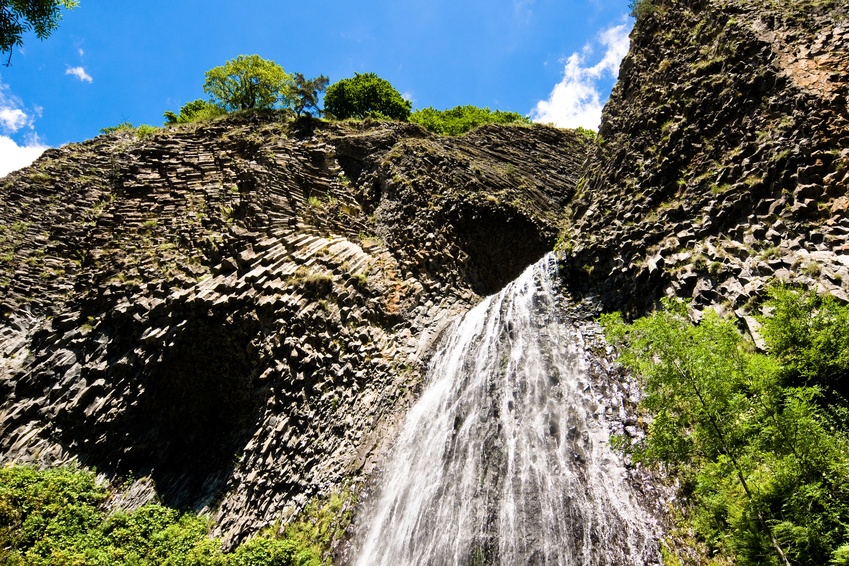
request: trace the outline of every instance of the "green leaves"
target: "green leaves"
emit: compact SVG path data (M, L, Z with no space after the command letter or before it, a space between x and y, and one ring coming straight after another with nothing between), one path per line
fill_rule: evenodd
M0 52L10 52L6 65L10 64L12 48L23 46L22 36L25 32L33 31L39 39L45 39L57 28L62 16L61 8L72 9L78 6L78 0L0 0Z
M481 108L470 105L465 105L442 111L435 110L431 107L417 110L410 115L409 121L420 125L432 132L443 135L460 135L485 124L507 124L511 123L530 124L530 119L515 112L493 111L488 108Z
M410 117L411 102L404 99L398 91L387 81L373 73L357 74L353 77L341 80L328 87L324 100L325 110L338 119L377 117L405 121Z
M74 467L65 467L40 471L28 466L0 467L0 564L36 566L61 565L96 566L131 565L200 566L322 566L321 553L329 544L326 531L318 532L319 525L344 523L333 536L340 536L349 519L333 498L309 520L287 526L285 535L281 537L270 531L250 539L228 555L221 551L221 541L209 537L210 524L207 518L153 504L146 505L131 513L117 511L107 516L101 507L107 497L107 490L97 483L94 473Z
M231 111L238 110L272 108L279 104L284 107L292 106L293 77L280 66L257 55L240 55L235 59L228 61L222 66L216 67L206 72L203 89L211 98L214 103Z
M823 387L837 388L836 379L845 372L849 346L846 334L847 310L828 298L821 298L777 288L772 290L765 310L773 315L761 318L770 355L759 354L730 321L721 319L712 311L705 311L698 326L688 320L686 303L667 301L663 309L628 325L616 314L601 317L608 339L621 349L620 361L641 377L645 391L642 408L650 413L649 433L643 442L630 448L636 460L665 466L679 478L691 503L685 522L719 556L732 556L741 565L784 564L811 565L844 563L849 509L849 440L845 426L847 409L841 396L823 396Z
M166 119L166 124L189 123L202 121L226 114L226 110L220 106L204 99L198 99L187 103L182 106L178 115L170 111L166 111L163 115Z

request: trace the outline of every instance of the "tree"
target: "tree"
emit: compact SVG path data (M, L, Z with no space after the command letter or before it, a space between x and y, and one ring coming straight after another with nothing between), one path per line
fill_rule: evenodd
M166 111L163 115L166 119L166 124L189 123L209 119L226 113L225 109L207 100L202 99L198 99L187 103L180 108L179 115L171 111Z
M206 72L203 89L211 97L213 102L228 110L238 110L271 108L280 103L285 107L290 106L293 77L280 66L257 55L240 55L235 59L228 61L222 66L216 67Z
M410 115L411 109L411 102L404 99L398 91L387 81L373 73L357 74L354 77L340 80L328 88L324 99L325 111L340 119L352 118L383 117L402 121L406 121Z
M293 108L298 116L303 112L313 108L320 115L321 111L318 107L318 97L326 88L329 80L326 76L322 75L316 78L307 80L301 73L294 73L294 85L292 91Z
M21 47L23 43L22 35L27 32L33 31L39 39L45 39L57 28L62 16L61 8L72 9L78 6L78 0L0 0L0 52L9 53L5 66L10 66L13 47Z
M645 393L640 406L651 414L647 436L629 448L636 461L661 465L679 481L687 510L682 516L686 530L691 528L712 554L732 555L737 566L812 566L849 564L849 547L846 526L849 522L849 407L840 395L830 404L817 385L834 369L815 356L849 360L849 344L845 339L838 344L823 334L838 330L849 318L849 310L828 299L817 299L780 289L771 293L765 311L775 313L772 320L762 319L769 355L761 354L739 333L733 320L720 319L713 310L705 310L698 325L690 323L686 304L665 300L665 308L626 325L617 314L601 317L607 337L621 348L620 361L641 377ZM787 377L812 375L797 385ZM797 323L814 320L812 325Z

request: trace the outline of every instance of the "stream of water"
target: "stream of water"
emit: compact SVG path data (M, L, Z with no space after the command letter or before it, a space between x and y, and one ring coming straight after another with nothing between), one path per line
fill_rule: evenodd
M431 363L424 391L407 416L382 477L382 486L361 521L368 527L360 541L354 562L357 566L526 565L636 565L657 563L655 523L640 507L626 480L621 458L609 448L608 430L587 377L580 333L557 316L556 261L548 255L496 295L489 297L457 322Z

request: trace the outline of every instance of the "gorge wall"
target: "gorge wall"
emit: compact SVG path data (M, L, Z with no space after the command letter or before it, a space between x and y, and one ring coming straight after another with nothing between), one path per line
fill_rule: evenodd
M131 507L155 495L168 505L210 511L224 539L234 541L301 510L308 500L369 477L421 380L423 364L447 322L510 281L557 243L565 286L595 307L641 314L663 296L692 298L694 318L708 305L738 317L757 336L753 313L765 285L778 278L849 300L849 9L845 0L656 0L644 2L596 143L556 128L486 126L459 138L441 138L404 123L293 121L275 112L253 112L172 128L143 137L127 131L48 151L33 165L0 181L0 461L51 465L76 458L121 486L114 504Z
M368 476L396 420L420 384L422 363L445 324L484 295L498 290L554 245L562 212L580 177L588 142L570 132L547 127L485 127L459 139L434 137L415 125L395 123L326 123L269 112L237 115L208 123L174 128L140 139L134 132L113 134L48 152L31 167L7 176L0 190L2 233L0 392L0 451L3 461L52 465L74 458L124 487L114 504L132 507L155 495L167 505L212 512L220 535L232 542L299 511L310 500Z
M608 306L638 314L664 295L691 298L696 312L710 305L745 317L764 285L775 278L830 293L846 302L849 289L849 135L849 5L846 1L644 0L618 82L605 109L600 133L601 143L590 173L582 180L571 206L569 234L564 249L574 286L597 296Z

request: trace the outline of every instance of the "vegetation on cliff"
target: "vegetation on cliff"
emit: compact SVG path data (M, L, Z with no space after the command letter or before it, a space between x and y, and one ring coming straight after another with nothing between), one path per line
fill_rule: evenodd
M650 417L646 439L627 448L636 461L661 466L680 482L682 532L692 532L707 548L708 564L775 565L849 564L849 440L846 425L849 418L849 407L844 396L849 369L848 308L827 297L773 287L763 310L771 315L760 317L768 353L759 353L737 330L734 323L707 309L698 325L689 322L686 303L666 301L665 308L626 325L617 313L601 317L609 339L620 346L622 363L642 377L646 394L641 407ZM679 564L681 550L670 541L667 564Z
M207 72L204 89L210 96L209 100L198 99L184 104L178 113L165 111L166 125L198 122L240 110L281 108L293 111L297 117L305 113L317 116L325 114L328 118L341 120L374 118L414 122L434 133L456 136L486 124L531 124L530 119L518 113L464 105L442 111L429 107L411 112L412 103L404 98L390 82L372 73L357 74L353 77L339 80L328 88L329 79L324 74L310 80L300 73L289 74L280 66L257 55L242 55ZM102 130L106 134L117 129L132 129L130 123ZM319 99L326 89L325 109L320 108Z
M470 105L465 105L441 111L428 107L414 111L409 118L410 122L417 123L432 132L443 135L459 135L486 124L531 124L530 119L515 112L491 110L487 107L481 108Z
M328 87L324 100L326 112L339 119L375 117L406 121L409 117L412 105L410 101L405 99L389 82L373 73L357 73L354 77L341 80Z
M324 505L315 504L308 509L303 520L290 523L279 537L272 528L246 541L230 552L222 552L221 542L209 536L211 523L208 518L189 512L182 512L156 504L147 504L131 512L116 511L109 514L102 508L110 494L90 471L68 466L42 471L26 466L0 468L0 563L7 565L25 565L35 566L57 564L84 566L161 564L203 566L318 566L327 563L321 558L332 541L340 537L350 518L350 506L344 496L333 496Z

